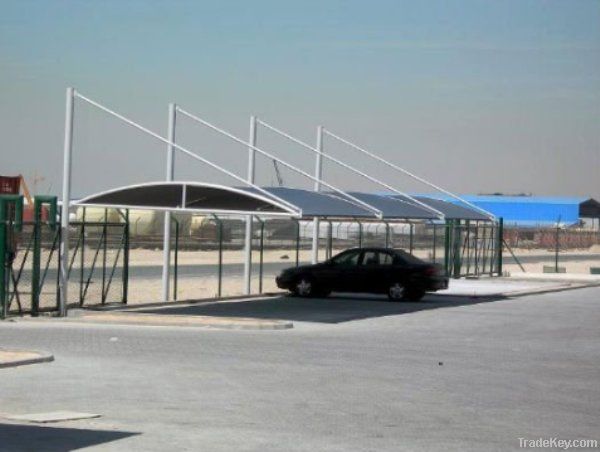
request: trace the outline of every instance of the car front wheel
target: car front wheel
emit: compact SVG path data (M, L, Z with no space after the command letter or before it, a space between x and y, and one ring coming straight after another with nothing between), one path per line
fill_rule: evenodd
M302 297L312 297L315 293L315 289L314 282L311 277L304 276L299 278L294 284L291 290L293 294Z

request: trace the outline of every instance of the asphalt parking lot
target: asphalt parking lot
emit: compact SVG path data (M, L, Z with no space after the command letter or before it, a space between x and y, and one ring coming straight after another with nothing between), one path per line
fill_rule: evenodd
M513 298L430 298L421 303L390 303L380 298L335 298L324 300L269 299L242 306L217 304L208 315L225 315L233 309L262 318L276 308L294 320L294 329L271 331L240 331L199 328L70 323L60 320L3 322L0 326L0 345L52 351L55 362L0 370L0 415L49 412L63 410L102 414L101 418L48 424L19 423L0 420L0 450L132 450L222 450L349 451L358 450L518 450L520 438L600 439L600 287Z

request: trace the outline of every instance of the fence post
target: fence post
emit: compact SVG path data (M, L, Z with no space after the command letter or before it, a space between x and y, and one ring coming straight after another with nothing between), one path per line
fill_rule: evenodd
M390 227L388 222L385 222L385 248L389 248L390 246Z
M263 286L263 273L264 251L264 230L265 222L259 218L256 217L260 224L260 235L259 266L259 288L258 293L261 294Z
M6 275L7 263L6 259L7 251L6 240L7 242L7 212L5 200L0 199L0 310L0 318L4 319L8 315L7 296L7 280Z
M413 252L414 242L414 238L413 223L409 223L409 253L412 254Z
M479 249L478 251L479 243L478 245L479 237L479 221L476 221L475 225L474 252L474 274L479 277Z
M34 199L34 222L33 226L34 230L33 237L34 242L33 245L32 269L31 292L31 316L38 316L39 312L39 287L41 258L40 239L41 205L36 196Z
M127 304L127 300L129 293L129 231L129 209L125 209L125 229L123 232L125 235L125 239L123 245L123 304Z
M218 248L218 276L217 297L220 298L222 294L222 264L223 242L223 225L222 221L218 216L213 214L213 217L215 221L217 226Z
M466 219L465 224L465 229L466 257L466 275L470 275L471 257L471 252L470 239L471 241L470 234L470 221Z
M437 239L437 235L436 226L437 226L434 222L433 227L433 248L432 257L433 263L436 263L436 255Z
M445 227L445 232L444 255L444 267L446 276L449 276L450 272L450 249L452 230L452 224L453 220L446 220Z
M39 312L40 284L41 258L41 235L42 213L42 207L45 203L50 205L48 222L53 230L56 226L56 220L57 198L46 196L34 196L34 235L32 266L31 299L31 316L38 316Z
M560 236L560 217L559 217L556 228L555 237L555 273L558 273L559 260L559 256L560 242L559 244Z
M503 267L502 269L503 263L503 219L501 216L498 220L498 243L497 245L498 249L497 262L497 266L498 276L502 276L503 272Z
M7 259L8 253L14 251L10 249L12 245L9 241L14 230L22 230L23 197L19 195L8 195L0 195L0 318L5 318L8 314L8 298L9 278L11 263ZM8 207L9 203L13 206L15 219L14 224L9 217L9 211Z
M326 259L330 259L332 256L332 247L333 243L332 234L332 224L331 220L328 220L327 241L327 246Z
M454 231L453 238L453 249L454 247L453 256L454 260L453 265L453 278L457 279L460 278L461 272L461 236L462 238L460 220L455 220L453 226Z
M85 269L85 251L84 253L85 245L85 231L86 211L86 207L82 207L82 220L80 230L81 237L80 264L80 278L79 299L80 305L83 305L84 300L83 299L84 275Z
M173 275L174 279L173 284L173 301L177 301L178 272L178 262L179 240L180 229L179 226L179 220L175 216L171 216L171 218L175 224L175 241L174 264L174 270Z
M298 220L294 220L296 223L296 245L295 243L296 249L296 267L300 266L299 265L299 261L300 243L300 221Z
M363 236L362 238L363 233L362 222L359 221L358 224L358 248L362 248L363 242Z
M497 263L497 250L495 247L495 241L497 237L497 232L496 223L491 223L488 248L490 256L489 257L490 260L489 265L489 276L493 276L495 270L494 268Z
M102 282L101 303L105 305L106 299L105 291L106 281L106 267L107 259L106 261L107 249L108 232L107 221L107 217L108 209L105 208L104 211L103 234L104 241L103 242L103 247L102 270Z

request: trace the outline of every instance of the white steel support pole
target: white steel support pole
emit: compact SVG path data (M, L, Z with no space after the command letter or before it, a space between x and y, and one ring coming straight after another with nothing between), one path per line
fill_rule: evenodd
M322 126L317 126L317 134L316 149L318 152L316 153L315 176L314 191L318 192L320 189L320 181L322 177L322 157L323 149L322 143L323 131ZM312 257L311 261L315 265L318 261L320 222L318 217L315 217L313 223Z
M245 234L245 243L244 272L245 294L248 295L251 293L251 281L252 237L252 215L246 215ZM251 147L248 148L248 167L247 180L250 184L254 184L255 174L255 152L254 148L256 147L256 118L251 115L250 123L249 143Z
M71 190L73 129L74 115L74 88L68 87L66 93L65 127L63 156L63 175L62 198L61 229L59 289L59 300L58 305L59 311L59 315L63 317L67 315L68 293L69 240L69 217Z
M162 301L169 301L170 285L170 263L171 241L171 212L165 212L164 217L163 250L162 288ZM167 138L171 143L175 143L176 111L176 105L170 102L168 113L168 134ZM166 181L172 181L174 178L174 147L169 143L167 150L166 173Z

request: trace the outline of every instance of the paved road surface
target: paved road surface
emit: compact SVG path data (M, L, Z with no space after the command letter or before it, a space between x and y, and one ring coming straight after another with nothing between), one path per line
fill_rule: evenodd
M15 414L68 410L103 414L99 419L44 425L13 425L0 421L0 450L68 450L86 446L99 451L233 451L293 451L518 450L519 437L534 439L544 437L600 439L600 288L483 302L467 299L397 304L384 301L334 299L317 302L289 304L289 317L295 317L295 329L282 331L231 331L176 327L149 327L67 324L58 320L0 323L0 342L3 346L45 349L54 353L56 362L0 371L0 412Z

